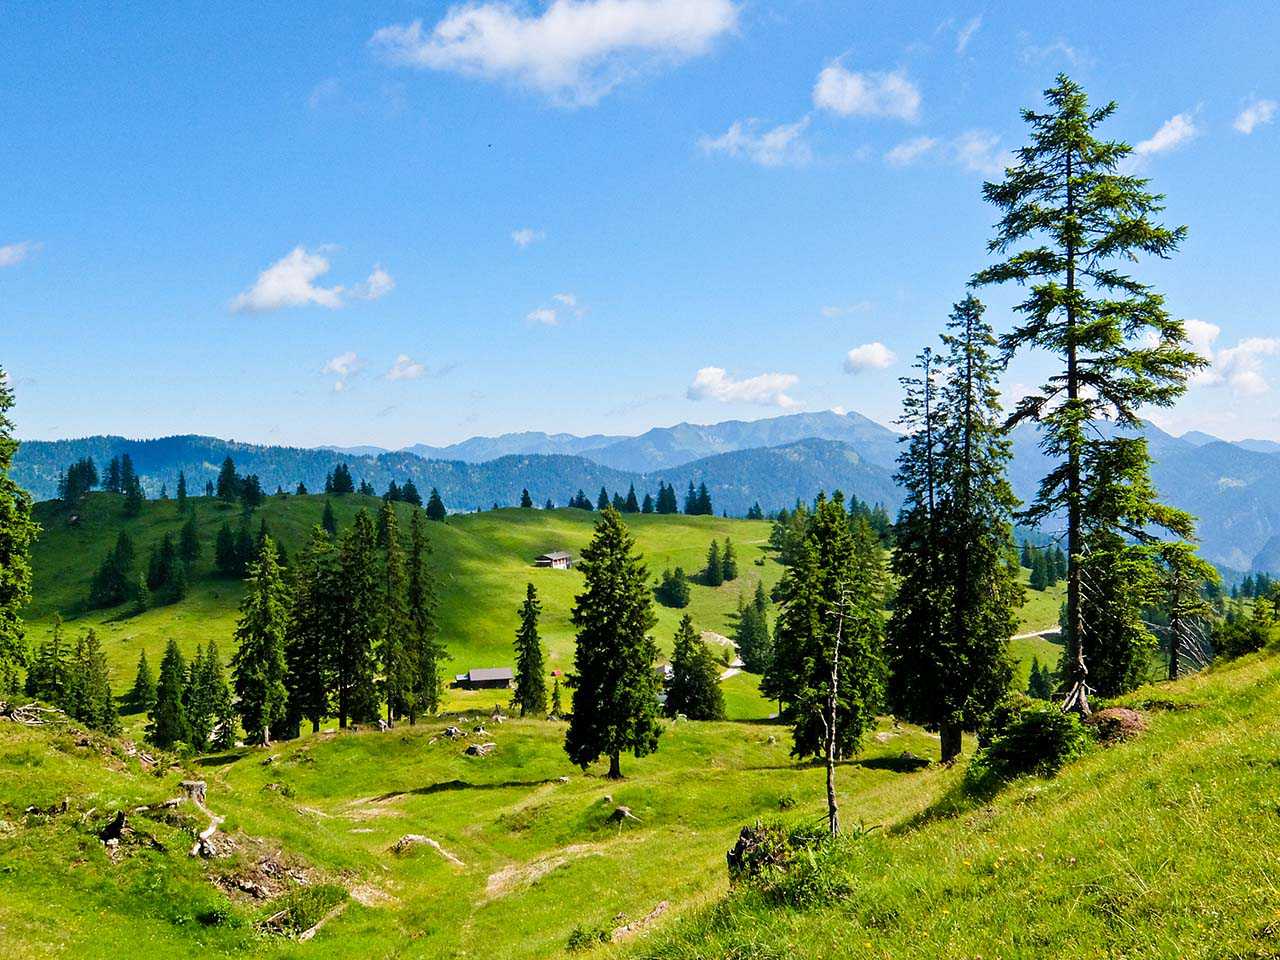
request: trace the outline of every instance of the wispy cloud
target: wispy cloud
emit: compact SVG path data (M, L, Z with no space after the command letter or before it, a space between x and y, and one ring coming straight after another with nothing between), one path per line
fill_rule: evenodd
M527 227L512 230L511 238L515 245L522 250L534 243L545 239L545 232L541 230L537 230Z
M957 29L955 51L958 56L964 54L974 36L982 26L983 19L981 15L973 18Z
M1015 157L1011 150L1000 148L1000 139L998 135L984 130L968 130L959 135L950 145L951 154L955 162L965 169L986 176L999 176L1008 167L1014 165Z
M1090 59L1083 51L1061 39L1044 44L1035 44L1028 35L1022 34L1019 58L1026 65L1041 66L1047 63L1058 63L1078 67L1089 64Z
M332 358L327 362L322 371L325 375L335 375L337 379L333 383L333 392L344 392L347 388L349 380L358 374L365 366L364 361L353 351L349 351Z
M556 310L548 307L541 307L529 312L525 317L528 322L549 326L555 326L559 325L559 318Z
M901 142L886 152L884 159L889 165L900 167L910 165L932 151L940 143L936 138L921 136Z
M392 381L417 380L426 374L426 366L413 360L406 354L399 354L392 366L385 375L385 380Z
M453 7L433 27L425 28L421 20L381 28L372 35L370 46L391 63L514 83L549 97L555 104L593 105L623 82L646 71L708 53L715 41L735 30L740 9L732 0L552 0L542 11L527 13L507 2L479 2Z
M818 108L844 116L864 116L887 117L910 121L918 120L922 97L916 85L900 70L888 72L857 72L849 70L838 62L823 68L812 91L813 104Z
M24 241L0 246L0 268L15 266L28 259L40 249L41 244L33 241Z
M855 347L847 353L844 363L845 372L856 374L871 370L879 370L888 368L896 362L897 355L878 340Z
M1280 105L1275 100L1259 99L1250 103L1238 114L1233 123L1234 129L1243 134L1250 135L1260 126L1271 123L1275 118L1280 110Z
M869 300L864 300L845 305L827 305L822 307L820 311L823 317L830 319L835 319L859 313L864 313L870 311L874 308L874 303Z
M765 128L754 118L743 121L735 121L724 134L714 138L703 136L698 145L705 154L719 153L734 157L741 157L764 167L800 166L812 160L812 152L804 137L811 120L807 116L798 122Z
M1138 158L1143 159L1178 148L1194 139L1200 132L1195 122L1193 113L1185 112L1176 115L1164 122L1152 136L1135 145L1133 153Z
M728 403L741 403L788 408L798 404L785 392L799 382L797 375L782 373L766 373L740 380L734 379L724 368L709 366L698 370L693 381L685 393L689 400L712 400Z
M323 253L298 246L284 257L261 272L253 285L231 300L230 309L234 312L267 312L285 308L315 305L337 310L350 298L373 300L383 296L394 288L393 278L379 266L375 266L368 279L349 291L341 285L323 286L315 282L330 271L330 261Z

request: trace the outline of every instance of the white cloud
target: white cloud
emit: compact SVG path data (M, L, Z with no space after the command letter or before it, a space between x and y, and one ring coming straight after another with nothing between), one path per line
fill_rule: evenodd
M885 161L892 166L900 167L910 165L934 149L938 144L938 140L931 137L922 136L901 142L887 152L884 157Z
M511 238L515 245L521 249L525 249L535 242L545 239L545 232L526 227L515 230L511 233Z
M1090 58L1081 51L1060 39L1044 45L1034 45L1027 35L1023 34L1020 55L1022 62L1029 65L1039 65L1047 61L1064 62L1072 66L1080 66L1089 62Z
M793 374L777 373L766 373L742 380L735 380L721 367L705 367L698 370L686 393L689 400L714 400L727 403L743 403L790 408L798 404L784 392L798 383L799 378Z
M757 119L735 121L724 134L715 138L703 136L698 143L704 154L721 153L734 157L744 157L757 164L768 167L795 166L803 165L812 159L812 151L803 136L811 120L806 117L794 123L778 125L764 130Z
M1139 158L1144 158L1174 149L1194 139L1199 133L1192 113L1180 113L1169 119L1149 138L1138 143L1134 148L1134 154Z
M1214 350L1214 345L1222 330L1214 323L1193 319L1184 324L1190 347L1199 355L1210 361L1210 365L1193 376L1191 382L1192 386L1225 386L1238 396L1250 397L1264 394L1271 389L1264 370L1263 358L1280 355L1280 338L1254 337L1241 340L1233 347Z
M426 368L423 364L413 361L407 354L399 354L394 363L384 377L389 381L414 380L423 376L426 372Z
M1014 165L1015 157L1011 151L999 148L999 137L995 134L981 130L970 130L959 135L951 144L951 151L955 162L970 171L993 177L1001 175L1007 167Z
M325 374L336 375L337 379L333 385L334 392L342 392L346 390L348 380L358 374L363 368L365 364L353 350L331 358L326 364L322 371Z
M395 282L391 275L379 265L375 265L367 280L354 291L354 295L366 300L376 300L389 293L395 288Z
M24 241L0 246L0 268L15 266L27 259L40 248L40 244L32 241Z
M575 295L571 293L558 293L553 295L553 300L568 307L577 309L577 299Z
M879 116L914 121L918 118L921 101L919 90L902 71L882 72L852 72L837 62L822 70L811 93L815 106L845 116Z
M1262 99L1253 101L1236 117L1233 123L1234 128L1242 134L1249 135L1259 126L1273 122L1280 107L1276 100Z
M874 341L854 348L849 351L844 362L846 372L856 374L871 370L886 369L897 361L896 354L879 341Z
M526 315L526 320L530 322L550 326L555 326L559 324L558 314L555 309L543 307L534 310Z
M518 83L563 104L588 105L596 103L619 84L644 70L705 54L716 39L736 29L739 10L733 0L553 0L540 12L525 13L508 2L481 2L452 7L435 26L425 30L421 21L385 27L374 32L369 44L392 63Z
M970 20L963 26L957 30L957 35L955 51L958 55L964 54L969 44L973 37L982 26L983 18L979 15Z
M823 317L830 319L835 319L857 313L867 312L874 309L874 303L868 299L842 306L834 305L823 306L820 311Z

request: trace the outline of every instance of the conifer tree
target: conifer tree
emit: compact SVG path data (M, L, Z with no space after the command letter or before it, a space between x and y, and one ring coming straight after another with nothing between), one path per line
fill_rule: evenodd
M179 537L178 550L178 555L183 563L188 567L193 566L201 554L201 542L195 516L193 511L181 529Z
M190 744L198 753L206 750L214 722L212 715L211 691L205 684L205 652L203 647L197 645L196 651L187 669L187 682L184 695L184 707L190 732Z
M381 628L379 648L382 670L388 722L415 713L415 701L417 659L412 641L413 626L408 606L408 590L404 551L401 545L397 519L393 505L389 502L383 504L379 519L379 526L385 537L383 561Z
M124 515L129 518L140 516L145 497L141 482L136 476L132 476L125 489Z
M407 479L401 488L401 500L404 502L416 507L421 507L423 502L420 494L412 480L413 479Z
M713 540L708 549L707 559L703 574L702 582L706 585L712 587L718 587L724 582L723 571L719 545L717 541Z
M408 614L411 625L412 659L414 666L414 683L410 722L415 723L418 714L434 714L438 709L442 697L443 679L443 664L447 652L438 639L438 630L435 618L436 596L430 570L426 564L430 546L426 536L426 523L422 510L414 510L411 520L407 597Z
M603 511L607 509L612 505L607 490L602 485L596 503L596 510Z
M940 733L942 761L948 763L960 755L963 729L977 729L1008 690L1012 671L1006 655L1007 639L1016 632L1016 611L1021 602L1012 534L1012 514L1017 504L1005 475L1011 447L1001 433L995 337L982 316L983 306L972 295L955 305L943 342L949 351L940 366L922 357L919 377L908 380L907 424L913 431L899 463L899 483L908 491L892 561L899 578L898 601L889 629L890 703L898 715Z
M1044 550L1036 549L1033 555L1029 583L1032 589L1038 591L1045 591L1049 585L1048 580L1048 574L1045 554Z
M103 489L108 492L118 494L122 492L121 479L121 467L119 455L112 457L109 463L103 483Z
M133 541L126 530L120 530L115 545L105 558L95 574L90 587L89 603L91 607L98 608L118 605L134 594L138 578L133 568L135 556Z
M175 641L170 639L161 662L156 690L155 702L150 711L147 735L150 742L162 749L170 749L180 742L188 742L190 737L184 706L184 696L187 679L186 665Z
M233 459L227 455L221 465L216 482L216 494L219 499L225 502L235 502L240 496L240 480Z
M206 745L207 749L224 750L233 746L235 741L236 715L231 691L226 678L221 658L214 640L210 640L204 655L199 682L203 706L211 722Z
M656 750L661 730L658 720L654 663L657 647L649 633L654 624L647 573L619 513L609 508L602 512L589 545L582 552L578 565L584 579L584 590L576 599L571 618L578 632L572 688L572 716L564 745L571 760L584 769L603 755L609 759L609 778L621 778L620 755L627 749L639 758Z
M49 639L40 645L36 655L28 670L25 685L25 692L27 696L41 699L55 705L61 705L65 700L69 673L68 653L63 637L63 622L60 615L55 614Z
M534 504L527 488L523 488L521 492L520 503L520 507L523 509L532 509Z
M668 685L665 712L668 717L682 715L691 720L723 720L725 716L724 698L719 681L719 670L711 652L694 629L691 617L686 614L680 622L674 641L672 657L672 676Z
M336 680L339 726L345 728L348 721L369 722L377 718L379 706L375 678L375 645L381 635L382 595L374 521L363 508L357 513L351 529L343 536L338 555L339 579L334 615L338 639Z
M721 577L724 582L730 582L736 580L738 576L738 570L736 553L730 539L726 537L721 555Z
M228 576L235 576L239 565L235 536L229 524L224 521L218 532L215 543L215 565L219 572Z
M446 519L447 515L447 510L437 489L433 487L429 496L425 510L427 519L434 521L442 521Z
M516 666L515 689L512 702L519 710L521 716L546 713L547 705L547 693L543 650L538 631L538 623L541 607L534 584L528 583L525 600L519 612L520 623L515 639Z
M63 705L70 715L90 728L109 735L117 735L120 731L118 712L110 684L106 658L95 631L90 629L77 642L76 651L70 667L70 679L67 702Z
M1169 315L1158 292L1122 271L1122 265L1143 254L1163 259L1172 256L1185 236L1185 227L1167 228L1156 222L1164 198L1148 190L1148 182L1122 168L1133 148L1124 143L1099 139L1095 130L1115 113L1115 103L1091 110L1084 89L1062 74L1045 94L1046 112L1023 111L1031 136L1000 183L985 184L984 197L1004 212L988 250L1008 258L976 274L974 285L1014 282L1030 291L1016 308L1023 321L1000 341L1006 357L1037 348L1055 355L1062 366L1041 389L1020 400L1007 425L1029 420L1041 425L1044 451L1056 462L1023 519L1032 525L1055 513L1065 513L1067 525L1066 708L1089 713L1085 641L1096 628L1085 618L1082 569L1088 549L1086 531L1098 529L1098 519L1087 514L1088 484L1122 482L1099 474L1086 475L1092 447L1104 442L1135 448L1119 456L1132 468L1128 480L1145 479L1145 442L1134 435L1104 440L1092 426L1102 419L1134 432L1141 428L1140 408L1170 406L1185 391L1189 376L1206 362L1189 347L1183 323ZM1158 506L1148 485L1141 500L1131 499L1133 513L1150 513Z
M655 596L659 602L665 606L680 609L688 606L691 598L691 593L688 579L682 567L676 567L673 571L669 569L664 570L660 582L654 589Z
M338 598L339 589L336 579L334 546L328 534L318 526L313 529L307 545L298 556L294 569L286 658L287 669L285 679L291 725L296 726L308 719L314 733L331 712L337 644L334 621L337 615L334 605Z
M699 507L698 494L691 479L685 496L684 511L685 515L693 515L699 513Z
M752 602L743 603L740 597L734 637L736 648L745 668L749 673L763 674L770 668L773 655L773 645L767 619L768 601L761 584L757 584L757 590Z
M792 566L787 569L779 585L781 608L777 620L773 661L760 687L769 697L782 703L781 717L792 729L794 757L828 756L832 759L854 755L871 729L884 698L883 623L882 607L884 587L879 544L865 519L849 524L840 495L830 500L820 494L813 512L807 515L806 530ZM835 695L834 726L827 720L833 691Z
M640 507L633 482L629 487L628 493L625 499L623 512L634 514L640 512Z
M655 506L653 496L647 492L646 492L642 502L640 512L643 514L653 514L655 511Z
M155 678L146 656L145 649L140 654L135 674L135 679L128 698L128 702L131 710L138 713L147 712L153 708L156 699L157 687Z
M279 566L274 542L268 537L263 544L256 561L250 566L248 588L241 605L236 632L238 647L233 658L233 679L239 718L248 740L263 746L270 745L272 729L286 717L287 691L284 682L286 668L285 655L289 602L288 592Z
M553 677L553 684L551 696L551 704L549 718L561 718L562 712L560 677L557 675Z
M184 471L180 470L178 477L176 491L176 505L180 514L186 512L188 505L188 492L186 479Z
M1031 546L1029 541L1024 539L1021 544L1020 559L1020 567L1030 570L1033 566L1033 556L1031 550Z

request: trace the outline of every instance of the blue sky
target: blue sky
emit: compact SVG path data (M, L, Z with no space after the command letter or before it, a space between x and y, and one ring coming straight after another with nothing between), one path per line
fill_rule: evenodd
M1177 260L1136 269L1163 290L1214 365L1162 426L1280 439L1280 258L1273 230L1280 221L1280 8L1258 3L1149 5L980 3L739 2L735 0L531 0L527 3L201 4L9 4L1 15L0 359L17 388L23 438L200 433L264 442L403 445L513 430L631 433L662 424L839 408L893 420L906 360L936 334L984 254L995 212L981 202L980 185L1023 138L1019 116L1062 69L1120 109L1107 133L1142 146L1138 164L1168 198L1168 219L1192 230ZM1044 363L1031 357L1009 369L1007 389L1038 381ZM990 318L1003 329L1016 291L987 291Z

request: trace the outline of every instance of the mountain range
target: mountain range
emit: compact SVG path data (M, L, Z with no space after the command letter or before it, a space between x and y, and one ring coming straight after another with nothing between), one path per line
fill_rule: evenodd
M717 510L741 515L755 502L770 511L836 487L895 512L901 499L893 480L899 434L862 415L828 411L705 425L682 423L633 436L518 433L473 438L445 447L417 445L393 452L376 447L306 448L254 445L200 436L181 436L139 441L105 435L76 440L23 442L15 460L14 477L40 499L55 496L58 473L76 459L90 455L101 465L118 454L129 452L150 496L172 488L181 469L196 490L214 477L224 457L232 456L241 472L256 473L268 490L304 482L311 491L322 488L325 475L341 462L348 463L354 476L382 491L390 481L411 479L423 492L435 486L451 509L467 510L517 502L525 487L539 505L548 499L562 505L580 488L594 498L597 490L655 492L660 481L684 490L689 483L707 483ZM1147 424L1155 483L1171 502L1197 515L1203 552L1208 559L1228 569L1280 571L1280 444L1262 440L1227 442L1196 431L1177 437ZM1014 429L1010 479L1020 498L1030 499L1048 466L1033 426Z

